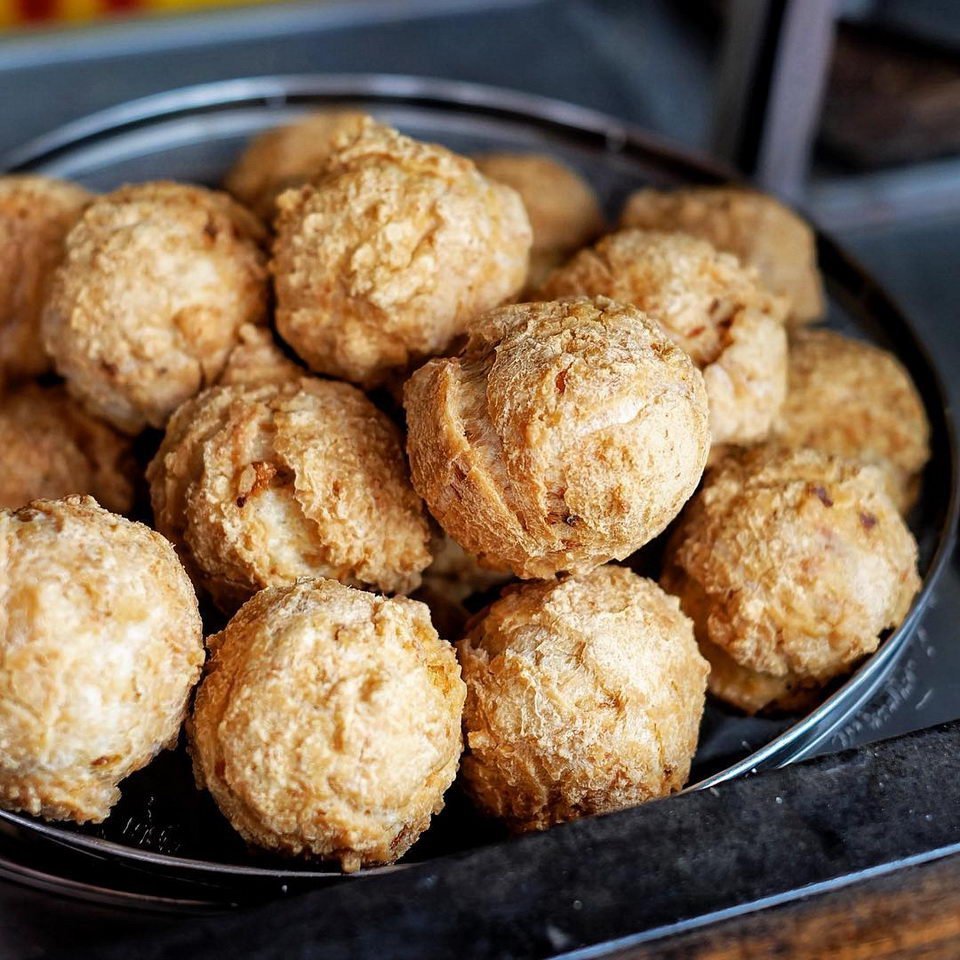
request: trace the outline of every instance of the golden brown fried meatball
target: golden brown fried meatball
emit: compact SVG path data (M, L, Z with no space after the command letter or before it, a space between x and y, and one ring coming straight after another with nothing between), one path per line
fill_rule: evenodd
M637 191L629 197L621 216L621 226L686 232L708 241L719 250L735 255L744 265L756 268L763 283L774 294L784 296L791 302L790 323L800 324L819 319L824 311L824 294L816 257L816 243L813 231L798 215L768 195L736 188L690 188L666 192L649 189Z
M225 179L224 188L269 224L274 218L276 197L286 189L300 186L322 173L338 135L351 130L365 118L363 114L345 111L320 111L309 115L293 123L264 132L251 141Z
M190 571L221 608L230 613L262 587L291 583L299 577L328 577L389 592L408 592L420 584L420 571L429 564L429 531L420 500L410 485L398 430L358 389L343 383L304 378L300 381L256 387L215 387L186 404L171 419L166 436L147 472L157 529L178 545Z
M698 483L709 449L708 410L702 375L651 319L634 308L601 298L503 307L480 318L462 357L429 361L408 382L404 396L409 429L408 447L414 484L445 531L486 566L508 568L522 578L547 578L560 571L585 572L609 560L623 558L657 535L676 515Z
M606 297L634 305L658 321L669 337L688 353L703 375L709 400L711 436L714 444L750 444L766 438L786 393L787 338L783 325L787 302L766 292L756 281L754 272L741 267L733 256L718 253L709 243L684 234L629 229L610 234L591 248L583 250L550 276L541 292L544 300L579 295Z
M5 379L29 378L46 372L51 364L41 338L41 316L53 272L63 256L63 240L93 195L77 185L40 176L0 176L0 386Z
M505 184L517 191L525 205L533 232L530 267L527 289L535 289L552 269L564 261L570 254L591 241L603 230L604 222L597 197L591 186L571 168L549 156L537 154L490 153L474 157L477 167L489 179Z
M700 651L710 665L709 689L715 697L750 715L758 713L780 715L784 713L805 712L813 708L823 697L823 682L813 677L802 677L790 672L780 675L770 674L752 670L739 664L722 649L708 642L700 642Z
M15 509L34 499L57 499L72 494L90 494L110 510L119 513L129 512L133 504L137 469L129 440L84 412L60 386L45 388L29 384L0 397L0 507Z
M90 497L70 497L57 501L37 500L15 512L0 512L0 806L53 819L102 821L119 798L118 783L176 742L190 692L199 677L203 659L202 628L193 589L170 544L153 531L103 510Z
M902 622L919 587L916 543L885 491L877 469L805 449L791 451L771 445L728 454L707 476L702 489L691 502L668 546L662 586L679 597L684 610L694 621L699 640L724 652L741 668L786 682L785 693L804 680L818 686L849 669L862 657L876 650L881 632ZM711 691L748 710L760 708L757 690L738 692L728 670L709 683Z
M481 808L519 830L540 829L581 816L625 808L679 790L688 776L704 704L708 666L697 650L691 621L681 613L677 600L625 568L607 565L581 577L509 588L457 646L468 691L464 714L466 746L462 769L466 788Z
M272 265L277 290L277 325L280 334L312 369L371 387L384 382L392 371L405 370L421 359L442 352L482 312L515 297L524 284L532 232L521 200L510 188L485 180L470 161L437 146L417 142L370 120L351 138L342 136L321 180L283 195L278 200L279 213Z
M443 806L443 795L455 777L462 746L460 726L465 689L452 647L436 635L425 606L405 598L385 599L326 580L303 580L292 586L267 589L256 595L210 643L213 655L198 693L188 730L197 783L208 788L233 827L249 842L286 854L338 859L346 872L364 865L394 862L408 850Z
M59 373L66 378L70 390L89 410L127 433L137 433L147 425L162 427L173 409L219 377L242 324L264 322L267 292L264 256L257 244L265 237L260 221L225 195L194 186L159 182L124 187L93 201L66 239L66 258L56 273L43 318L44 340Z
M240 385L259 386L272 383L282 383L298 380L307 374L304 369L287 357L274 338L273 333L268 327L246 324L238 332L238 339L218 380L218 385L231 386Z
M873 464L883 470L890 495L901 511L907 511L915 499L921 472L929 456L929 428L923 404L906 370L893 355L875 346L824 329L795 330L790 339L788 396L773 431L783 446L808 447Z

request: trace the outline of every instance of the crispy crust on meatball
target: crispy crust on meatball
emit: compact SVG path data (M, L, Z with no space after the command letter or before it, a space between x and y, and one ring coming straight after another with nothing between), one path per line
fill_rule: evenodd
M857 660L876 649L882 632L901 623L919 587L916 543L886 492L877 469L805 449L792 451L771 445L729 454L707 476L702 489L691 502L668 546L662 586L679 597L683 608L694 621L699 639L724 651L741 667L777 678L810 680L819 684L849 669ZM711 690L734 701L711 680Z
M304 580L293 586L265 589L246 604L222 632L210 640L213 653L187 729L197 783L210 791L224 815L247 841L284 854L338 859L346 872L366 865L392 862L404 854L443 807L443 795L455 777L462 746L460 726L465 690L453 649L435 634L425 606L405 598L385 599L326 580Z
M34 499L57 499L72 494L90 494L111 511L125 514L133 505L138 469L128 440L78 407L62 386L44 387L28 384L0 397L0 507L15 509Z
M104 511L90 497L70 497L57 501L36 501L15 512L0 512L0 806L58 820L102 821L119 798L118 783L176 742L191 689L199 677L203 659L202 628L193 589L170 544L154 531Z
M277 295L278 332L313 370L371 387L383 383L394 370L405 370L423 358L444 352L480 313L517 296L526 278L531 229L521 199L511 188L485 180L470 161L435 145L417 142L369 120L351 137L341 136L323 177L313 184L282 194L278 201L279 213L272 265Z
M420 584L420 571L429 564L429 531L419 498L410 485L398 430L358 389L343 383L306 378L299 381L258 387L215 387L179 408L147 473L157 528L178 545L190 571L224 611L231 612L262 587L291 583L299 577L327 577L388 592L408 592Z
M637 191L629 197L621 216L621 226L686 232L708 241L719 250L735 255L743 264L756 268L764 285L775 294L787 297L791 305L789 320L790 324L802 324L822 318L825 307L822 281L817 265L815 236L808 224L795 213L768 195L749 190L733 188L689 188L666 192L649 189Z
M427 362L405 385L409 453L413 483L444 530L485 566L508 568L522 578L547 578L560 571L585 572L611 559L622 559L664 530L699 482L709 447L707 400L702 378L682 349L677 348L650 319L634 308L601 299L517 305L492 311L477 323L462 357Z
M776 715L806 711L813 708L823 695L823 684L815 678L803 677L790 673L776 675L759 672L740 665L722 649L702 640L699 645L701 653L710 665L709 690L715 697L750 715L759 713ZM841 671L838 676L847 671Z
M466 749L461 770L466 787L481 808L519 830L540 829L581 816L625 808L681 789L689 773L703 711L708 667L696 648L691 621L681 613L677 600L625 568L604 566L585 576L508 588L457 646L468 690L464 716Z
M490 179L505 184L517 191L524 203L532 227L533 239L527 289L535 289L552 269L564 261L571 253L594 240L604 228L604 220L596 194L588 182L567 165L547 155L532 154L489 153L476 156L474 160L480 172Z
M70 390L89 410L131 435L148 425L162 428L173 409L219 377L242 324L265 322L267 298L265 257L258 244L266 237L261 223L225 194L182 184L158 182L127 186L93 200L66 239L66 257L56 273L43 320L44 343Z
M824 329L800 329L791 334L788 365L789 383L788 396L773 430L780 443L792 447L808 447L873 464L883 470L890 495L902 512L906 512L915 500L919 485L919 476L929 457L929 426L922 401L906 370L893 355L875 346Z
M787 306L784 300L771 295L758 285L755 272L741 267L732 255L718 253L708 242L683 234L627 229L606 236L593 247L580 252L548 278L541 293L545 300L577 295L602 296L632 304L657 320L671 339L686 351L703 374L710 405L711 433L714 444L750 444L766 438L786 394L787 337L783 325Z
M495 570L482 567L476 557L466 551L449 536L441 531L434 536L431 545L432 562L424 572L422 584L413 597L429 606L432 620L440 635L451 640L461 637L470 615L467 602L472 596L489 591L511 579L512 575L509 570Z
M321 174L333 150L335 140L339 135L352 130L365 119L363 114L346 111L319 111L292 123L265 132L252 139L224 180L223 188L268 223L272 222L276 209L276 199L284 190L300 186Z
M257 386L295 381L306 375L306 371L287 356L277 343L272 332L268 327L246 324L238 332L238 339L218 380L218 385L231 386L242 385Z
M53 273L63 256L63 240L93 195L75 184L38 176L0 176L0 387L7 376L11 379L28 378L42 374L50 368L50 361L41 337L41 316Z

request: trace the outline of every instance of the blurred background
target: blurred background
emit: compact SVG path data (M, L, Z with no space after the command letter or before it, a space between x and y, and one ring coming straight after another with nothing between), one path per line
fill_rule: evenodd
M960 231L960 4L954 0L304 0L284 3L228 0L0 0L0 154L71 119L134 97L204 81L273 73L391 72L476 81L550 96L604 110L695 150L719 157L800 207L857 253L901 301L923 333L932 336L948 371L960 361L960 345L949 335L956 306Z
M957 241L960 237L960 4L954 0L305 0L283 3L225 0L0 0L0 154L70 119L134 97L203 81L271 73L392 72L477 81L551 96L604 110L694 149L723 158L766 187L799 205L857 252L902 301L922 330L951 323L956 301ZM946 364L960 359L960 348L949 341Z
M131 98L203 81L275 73L390 72L475 81L551 96L600 109L727 162L801 208L860 255L934 343L948 372L960 361L960 343L950 335L956 305L960 231L960 3L955 0L302 0L295 2L216 0L0 0L0 154L69 120Z

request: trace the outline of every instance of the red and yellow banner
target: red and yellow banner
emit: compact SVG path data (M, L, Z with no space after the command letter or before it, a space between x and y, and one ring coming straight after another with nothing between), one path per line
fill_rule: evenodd
M23 26L33 24L54 24L58 22L81 22L138 12L150 13L181 12L193 9L239 5L237 0L0 0L0 27ZM239 0L243 4L254 2L269 2L269 0Z

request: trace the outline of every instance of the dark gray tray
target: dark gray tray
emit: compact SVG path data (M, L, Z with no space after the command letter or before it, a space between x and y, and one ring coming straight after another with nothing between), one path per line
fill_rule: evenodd
M6 167L74 178L95 189L109 189L123 182L164 177L216 184L248 135L318 106L347 105L360 107L416 136L445 143L465 153L480 149L541 150L557 154L587 175L612 215L629 191L644 183L671 185L728 180L728 172L609 117L560 102L467 84L390 76L302 77L244 79L184 89L134 102L76 122L31 143L7 158ZM830 324L884 344L898 353L920 388L931 423L933 456L925 478L923 497L911 521L920 546L924 586L904 624L884 640L878 652L816 709L805 716L773 720L740 717L715 704L709 705L689 790L703 789L752 771L776 767L810 755L870 698L896 665L916 631L935 582L949 558L958 509L957 465L950 414L935 368L908 321L871 278L828 238L819 236L819 253L830 296ZM340 874L309 864L279 862L248 851L216 813L208 797L195 792L183 752L167 754L125 783L121 802L104 825L80 828L50 824L0 811L0 821L19 842L51 842L157 878L166 892L170 880L200 885L193 893L202 900L334 881ZM504 839L496 826L478 819L454 789L445 812L405 860L413 862ZM127 878L128 893L147 896L151 885ZM387 873L401 866L364 873Z

